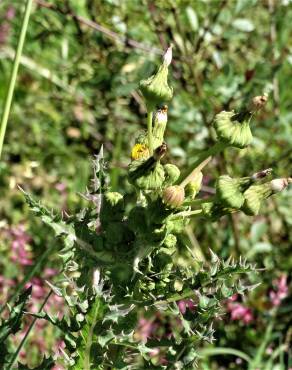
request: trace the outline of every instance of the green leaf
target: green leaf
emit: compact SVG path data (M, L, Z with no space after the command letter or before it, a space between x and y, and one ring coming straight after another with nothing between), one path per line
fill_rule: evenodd
M186 12L187 16L190 26L193 31L197 31L199 27L198 18L196 13L194 9L190 6L189 5L186 9Z

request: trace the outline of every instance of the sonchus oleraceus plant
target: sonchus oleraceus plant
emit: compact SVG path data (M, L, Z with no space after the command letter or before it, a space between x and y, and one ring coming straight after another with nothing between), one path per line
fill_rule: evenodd
M66 348L63 355L68 368L76 370L103 369L193 369L201 357L198 349L203 343L213 341L212 323L221 313L221 303L236 293L243 293L252 286L248 283L248 274L257 270L254 266L241 259L237 262L231 259L224 261L210 250L210 262L203 262L195 258L192 264L181 266L174 257L177 252L177 237L194 216L205 222L213 222L225 215L240 211L250 216L257 215L263 202L272 195L285 189L292 179L270 179L272 170L268 169L240 178L234 178L225 173L216 180L216 194L211 198L197 199L202 182L204 169L215 155L228 147L245 148L252 142L251 121L267 100L266 95L255 97L247 108L239 112L224 111L216 115L213 126L217 135L216 145L201 153L187 177L182 180L179 168L173 164L165 162L164 157L167 151L164 135L167 127L167 107L173 96L173 90L168 83L168 73L172 58L172 52L170 47L164 56L162 63L154 75L140 82L139 87L147 106L147 132L139 137L131 152L131 159L128 169L128 180L135 189L136 204L126 204L127 195L112 191L106 172L102 149L93 162L94 176L90 188L83 196L88 202L88 207L64 220L25 193L25 197L32 210L64 240L64 248L60 253L63 263L63 274L52 288L53 292L63 297L69 308L68 313L61 320L42 311L38 316L49 321L63 332ZM153 316L162 311L170 321L177 322L176 330L166 336L149 338L147 342L137 336L137 322L141 311ZM178 303L183 300L192 301L192 310L180 310ZM163 357L155 362L152 355L159 350Z

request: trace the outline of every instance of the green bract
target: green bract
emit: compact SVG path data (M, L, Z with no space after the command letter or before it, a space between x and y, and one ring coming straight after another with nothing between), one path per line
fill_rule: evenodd
M272 190L269 183L265 183L267 184L257 185L253 185L247 189L244 193L244 196L245 200L243 205L241 209L245 214L250 215L257 215L259 212L261 205L262 201L272 195Z
M248 146L251 142L253 137L249 126L250 120L250 114L243 115L243 119L239 118L241 114L235 114L232 110L231 112L223 111L215 116L214 127L217 135L217 139L230 146L241 148Z

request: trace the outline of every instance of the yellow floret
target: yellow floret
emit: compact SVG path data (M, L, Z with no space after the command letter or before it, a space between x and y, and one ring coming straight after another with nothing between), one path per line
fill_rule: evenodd
M149 150L147 146L145 144L137 143L137 145L136 143L132 149L131 154L131 155L132 160L135 160L143 158L148 158L149 156Z

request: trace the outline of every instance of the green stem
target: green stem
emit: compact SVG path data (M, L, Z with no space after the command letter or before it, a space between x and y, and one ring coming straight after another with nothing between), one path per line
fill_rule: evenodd
M6 369L6 370L10 370L12 369L14 364L17 359L19 354L27 339L30 333L33 328L38 317L34 317L25 335L19 345ZM50 291L45 298L43 302L38 311L38 313L41 313L45 305L53 292L50 289Z
M198 206L202 204L207 203L214 202L215 198L215 196L211 196L211 197L201 199L197 199L190 201L186 201L185 200L184 205L189 206Z
M198 173L201 172L204 167L209 163L212 158L211 156L206 157L208 158L204 158L204 159L199 165L195 165L195 167L189 175L182 181L180 185L181 187L185 187L189 182L193 181L193 180Z
M148 107L147 110L147 123L148 141L149 153L151 157L153 154L153 133L152 129L153 111L153 107Z
M202 213L202 209L200 209L198 210L186 211L175 214L169 218L171 219L171 220L183 217L190 217L196 215L200 215L198 214Z
M120 171L120 167L118 164L119 161L121 156L122 144L123 135L122 134L122 130L118 129L116 135L116 139L115 141L112 162L115 163L115 167L112 169L110 177L111 177L111 186L113 190L117 190L119 175Z
M218 347L216 348L206 348L199 351L199 355L202 357L206 357L216 355L221 355L219 354L226 355L233 355L239 357L243 359L247 362L250 363L251 359L248 355L241 351L231 348L225 348Z
M33 0L27 0L26 2L25 9L19 38L18 43L11 74L7 94L5 100L1 121L0 130L0 160L1 157L3 146L6 130L8 120L14 91L18 70L19 65L26 34Z
M262 361L264 354L272 335L275 322L275 318L277 313L277 308L276 308L272 310L272 314L270 319L269 324L266 329L264 336L264 338L262 339L260 347L258 349L254 358L251 362L249 368L249 370L253 370L257 369Z
M195 167L196 167L200 165L204 160L210 156L214 156L223 150L229 145L221 142L218 142L208 149L202 152L197 160L191 165Z

